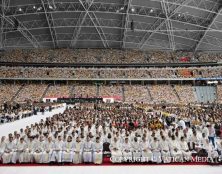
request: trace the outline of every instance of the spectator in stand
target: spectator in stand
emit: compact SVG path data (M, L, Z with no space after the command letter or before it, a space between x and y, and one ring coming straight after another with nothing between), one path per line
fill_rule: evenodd
M105 49L81 49L77 50L67 49L59 49L55 50L45 49L26 50L16 49L18 50L13 50L9 52L0 53L0 61L5 62L17 62L40 63L98 63L120 64L124 64L128 63L130 64L141 63L139 64L148 63L176 63L181 61L181 58L188 57L188 61L209 62L220 62L222 59L222 53L209 53L201 52L194 55L192 52L179 51L175 52L153 51L146 52L148 51L129 50Z

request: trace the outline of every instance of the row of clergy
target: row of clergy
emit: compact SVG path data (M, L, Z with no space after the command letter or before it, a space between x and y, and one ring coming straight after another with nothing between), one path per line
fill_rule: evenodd
M61 136L58 137L58 141L55 143L50 136L46 141L42 135L38 140L34 140L31 136L30 140L27 144L22 137L16 145L13 141L13 137L9 137L8 142L2 141L0 145L0 157L3 163L15 163L18 161L21 163L28 163L32 162L39 163L43 163L57 162L59 163L64 162L83 163L92 162L96 164L101 164L103 160L103 144L98 136L95 142L90 141L90 137L87 137L86 141L82 142L78 136L73 143L72 138L70 135L64 143ZM195 151L190 151L187 142L183 138L179 141L173 138L169 145L169 143L164 136L160 142L155 136L153 141L149 143L144 136L140 143L135 136L134 142L129 142L129 138L125 138L124 143L119 143L118 139L115 137L113 141L110 143L109 148L111 152L111 158L113 163L123 162L124 160L137 159L145 159L144 163L145 162L151 161L159 163L161 162L168 163L172 161L190 161L194 152ZM207 139L201 148L206 150L209 158L219 158L218 150L222 152L221 144L218 145L218 149L215 149Z

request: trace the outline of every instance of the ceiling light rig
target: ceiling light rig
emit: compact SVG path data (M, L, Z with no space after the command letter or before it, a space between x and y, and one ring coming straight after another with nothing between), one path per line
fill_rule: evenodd
M53 6L49 5L48 7L50 10L54 10Z
M48 9L54 11L52 10L56 10L56 5L54 4L49 4L48 7Z

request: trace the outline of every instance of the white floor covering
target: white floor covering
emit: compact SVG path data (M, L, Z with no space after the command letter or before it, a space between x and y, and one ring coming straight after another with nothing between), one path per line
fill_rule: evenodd
M56 166L52 166L50 167L0 167L0 174L30 174L28 173L35 174L74 174L72 173L78 174L76 173L83 174L133 174L137 174L141 173L145 174L149 173L150 174L154 173L157 174L221 174L222 172L222 166L129 166L84 166L60 166L62 167Z
M13 122L7 123L0 125L0 137L3 136L8 136L9 133L13 133L14 131L18 131L22 128L25 128L26 126L30 126L30 125L40 121L42 119L46 120L46 117L50 117L54 115L54 114L63 113L66 107L65 103L62 108L55 109L51 112L45 112L43 116L42 113L38 112L38 114L30 117L18 120Z

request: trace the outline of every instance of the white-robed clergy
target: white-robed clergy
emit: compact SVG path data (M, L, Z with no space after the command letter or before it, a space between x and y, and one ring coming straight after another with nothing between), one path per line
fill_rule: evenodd
M62 157L62 162L73 162L73 155L74 145L72 141L72 137L70 136L68 136L67 141L64 143Z
M33 139L33 137L30 137L28 142L27 143L26 149L24 153L23 162L26 163L30 163L31 162L32 164L33 160L33 155L35 148L36 143Z
M42 154L44 151L44 137L42 136L41 135L39 141L37 138L35 141L36 144L34 150L33 154L33 158L36 164L37 163L42 163Z
M120 163L122 162L122 158L121 145L117 138L118 137L114 137L114 138L109 147L111 152L111 159L112 163Z
M77 164L82 163L82 157L83 147L83 143L81 141L80 137L78 137L77 136L76 141L74 144L74 152L73 163Z
M132 143L131 142L133 156L133 160L136 162L141 162L141 149L140 142L139 142L137 137L134 137L134 139Z
M5 142L6 137L4 136L1 137L0 148L0 161L1 159L6 147L6 140Z
M143 137L142 140L142 142L140 143L142 154L141 153L142 157L142 161L140 162L148 162L152 160L153 153L152 155L152 153L150 144L146 138L147 137Z
M183 159L183 155L181 150L180 149L180 142L174 138L176 137L174 136L172 136L172 140L170 142L170 146L171 154L173 158L173 162L181 162Z
M219 153L218 152L220 159L221 162L222 160L222 139L221 141L217 143L217 150Z
M151 144L151 149L153 154L152 161L157 163L161 163L162 159L161 158L160 148L161 150L160 145L160 144L157 138L155 136L154 139L151 143L150 146Z
M206 150L208 154L208 158L211 159L212 163L214 159L216 162L216 158L218 158L219 156L219 155L215 147L210 143L209 144L209 140L207 138L203 145L203 149L205 149Z
M93 163L96 164L102 164L103 160L103 146L102 142L101 142L99 137L96 137L96 141L97 142L93 143Z
M171 158L170 151L169 143L166 139L165 136L162 136L162 138L160 142L161 153L163 162L166 163L170 163L171 162Z
M16 155L15 153L15 159L13 160L16 160L12 162L15 163L16 163L18 159L19 163L24 163L25 152L27 148L27 144L24 142L24 138L20 138L20 141L17 143L15 151Z
M190 161L192 156L192 154L189 150L188 144L184 139L184 137L181 137L180 146L180 150L182 151L183 157L185 160L186 161Z
M125 138L125 141L122 145L123 159L124 162L131 161L132 159L132 148L130 142L129 144L129 139L127 138Z
M42 163L49 163L55 159L55 150L54 152L55 148L55 144L52 140L52 137L48 137L48 141L45 141L44 148L44 150L42 154Z
M58 141L56 141L55 146L54 152L51 160L55 162L61 163L62 161L62 154L64 143L61 136L58 136Z
M89 136L87 136L87 138L83 145L83 160L85 163L89 163L92 162L92 157L93 143L91 141Z
M10 162L15 163L16 161L16 154L15 149L16 151L16 146L14 142L13 141L13 137L11 136L10 135L9 140L6 144L6 146L4 152L2 156L2 160L3 164L12 163Z

